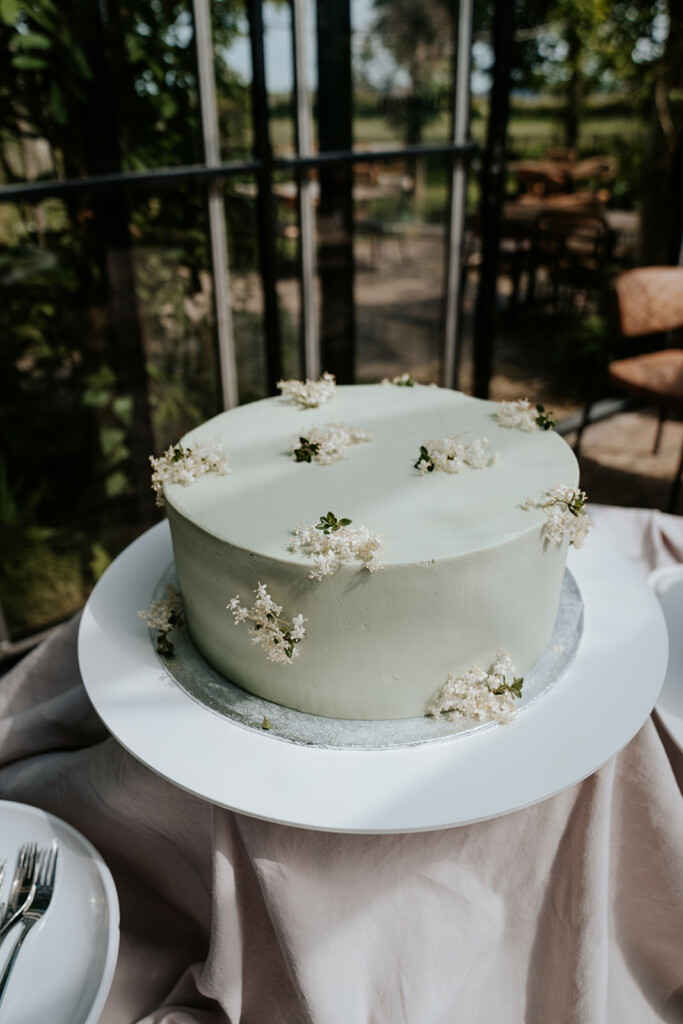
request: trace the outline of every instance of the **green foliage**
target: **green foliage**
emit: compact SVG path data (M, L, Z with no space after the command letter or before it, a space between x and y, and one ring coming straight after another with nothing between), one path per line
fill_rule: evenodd
M434 472L435 467L428 450L425 446L420 446L420 454L417 461L414 464L414 468L419 468L422 463L426 463L427 472Z
M305 462L310 464L314 456L318 454L320 446L318 443L309 441L308 439L302 436L300 439L300 446L294 449L294 453L296 462Z
M537 414L536 419L536 424L541 430L546 431L555 427L556 425L556 420L554 414L551 412L547 412L542 404L537 404L536 407Z
M315 528L321 531L326 535L330 535L330 533L335 532L341 528L350 525L353 521L347 518L337 519L333 512L328 511L327 515L321 516L319 522Z

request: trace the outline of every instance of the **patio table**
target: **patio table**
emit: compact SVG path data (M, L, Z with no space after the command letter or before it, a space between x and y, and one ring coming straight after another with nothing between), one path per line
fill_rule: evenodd
M381 836L336 834L274 824L217 807L167 782L139 762L110 736L91 706L77 669L75 619L24 659L0 681L0 797L41 807L72 824L101 852L116 881L121 909L121 940L117 969L100 1024L442 1024L499 1021L508 1024L639 1024L683 1020L683 755L653 716L623 750L589 778L534 806L483 822L429 832ZM683 561L683 519L651 511L595 508L594 522L644 570Z

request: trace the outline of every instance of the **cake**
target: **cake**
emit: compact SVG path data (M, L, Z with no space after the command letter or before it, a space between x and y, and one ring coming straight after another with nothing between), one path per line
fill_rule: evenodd
M283 386L283 394L222 413L189 433L155 465L155 486L166 505L186 623L196 647L218 672L251 693L302 712L335 718L366 720L411 718L429 713L447 681L496 665L500 650L508 652L521 678L550 644L574 521L582 516L576 459L568 445L525 403L498 405L432 386L333 386L314 405L316 395Z

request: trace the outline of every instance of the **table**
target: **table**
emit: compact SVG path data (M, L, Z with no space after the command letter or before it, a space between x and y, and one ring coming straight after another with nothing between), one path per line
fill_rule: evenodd
M16 666L0 683L0 797L35 804L70 822L101 851L114 875L121 903L121 949L115 980L100 1024L300 1024L445 1024L495 1021L531 1024L642 1024L683 1019L683 804L676 778L683 757L650 719L629 745L592 777L533 807L474 825L419 834L375 836L335 835L262 822L215 807L162 780L126 753L107 733L90 706L76 669L76 623L71 623ZM596 509L594 519L644 569L683 560L683 519L643 511Z

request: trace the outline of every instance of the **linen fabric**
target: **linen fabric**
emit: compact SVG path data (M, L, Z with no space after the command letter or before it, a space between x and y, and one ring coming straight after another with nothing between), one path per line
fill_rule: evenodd
M114 875L121 906L121 943L116 975L100 1024L567 1024L642 1024L683 1021L683 803L675 774L683 779L682 754L651 718L626 748L590 778L535 806L490 821L428 833L388 836L338 835L276 825L214 807L168 783L135 760L108 733L91 706L77 670L75 619L24 659L0 681L0 798L37 805L71 823L99 849ZM683 559L683 520L655 512L597 508L593 518L644 570Z

